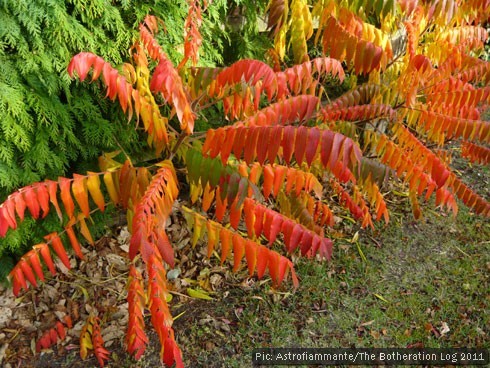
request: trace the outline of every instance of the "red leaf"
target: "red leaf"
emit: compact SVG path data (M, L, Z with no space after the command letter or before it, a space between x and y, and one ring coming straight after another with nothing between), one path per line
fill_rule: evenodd
M288 252L292 253L296 248L298 245L301 239L304 232L303 228L299 224L295 224L295 225L292 230L290 241L288 249Z
M29 251L25 256L26 258L29 262L37 277L44 282L45 280L44 274L42 270L42 267L40 261L39 256L36 250L32 249L34 250Z
M5 222L0 222L1 226L5 223L8 225L6 230L4 231L8 230L8 226L9 227L16 230L17 226L15 211L15 202L12 197L10 197L4 202L3 207L0 207L0 212L4 212L0 214L5 220Z
M312 245L313 235L308 231L304 231L300 241L301 245L300 250L301 248L301 253L304 257L307 254L310 249Z
M158 232L158 235L156 240L156 244L162 258L171 268L173 268L175 263L174 260L174 251L172 246L164 229L160 229Z
M4 237L5 236L7 232L9 227L7 219L5 217L4 212L4 208L2 207L0 207L0 237Z
M283 233L284 239L284 243L288 251L290 248L291 241L291 237L295 223L289 219L287 219L283 221L281 231Z
M60 321L57 321L56 324L56 330L60 339L62 340L66 338L66 333L65 329L63 325Z
M37 195L38 201L43 212L43 219L48 214L49 210L49 194L46 186L45 183L40 183L36 188Z
M295 141L296 128L293 126L287 126L285 127L284 128L284 132L281 145L283 148L283 155L284 159L289 166L290 162L292 155L294 147Z
M258 136L259 138L259 133L262 134L264 133L263 128L249 128L249 130L245 144L244 151L244 156L243 156L246 163L250 165L254 159L255 158Z
M283 130L280 126L276 126L274 128L273 126L270 136L270 142L268 146L268 159L270 164L273 164L277 155L280 146L281 146Z
M446 182L450 174L450 172L446 169L444 164L440 162L440 160L436 159L432 161L432 170L431 175L434 180L439 188L443 186Z
M23 193L23 197L24 195L25 202L32 216L36 219L40 218L39 217L40 212L40 208L37 196L32 186L28 186L30 187L26 187L24 192Z
M37 283L36 278L31 267L27 261L23 258L18 262L18 266L21 269L23 274L31 284L35 287L37 287Z
M306 152L306 161L309 167L311 164L316 154L318 145L320 138L320 132L318 128L314 127L310 128L307 141Z
M233 229L237 230L240 221L242 210L242 206L238 206L238 198L236 198L230 207L230 214L229 212L230 220L230 225L231 225Z
M223 165L226 165L229 156L233 147L233 145L235 137L237 131L233 129L227 129L225 138L223 144L221 148L221 158Z
M297 130L296 136L295 147L295 156L297 163L301 166L306 148L307 142L309 146L311 143L307 141L308 134L308 130L305 126L300 126Z
M261 206L255 206L255 220L254 227L255 235L258 239L262 233L263 229L264 215L265 211L265 207Z
M277 215L275 216L273 216L273 217L270 229L269 244L270 245L274 242L281 229L283 219L281 216ZM267 212L269 213L269 212L274 214L273 210Z
M248 129L242 126L241 126L236 129L235 141L234 139L232 151L236 157L241 157L244 145L245 145L245 140L247 135L249 131Z
M332 131L328 130L324 130L322 134L321 147L321 160L324 167L328 167L328 164L330 160L330 156L332 151L332 147L334 138L334 134Z
M263 165L267 155L269 146L270 136L273 130L269 127L265 128L261 128L259 137L257 143L257 161L261 164L259 165Z
M330 155L329 166L330 168L334 168L337 162L343 142L345 138L346 137L341 134L337 133L333 133L335 134L333 140L332 146L332 150Z

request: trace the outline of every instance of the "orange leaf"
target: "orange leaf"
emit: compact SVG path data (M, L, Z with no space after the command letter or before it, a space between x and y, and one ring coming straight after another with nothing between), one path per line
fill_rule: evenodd
M220 222L222 222L224 217L227 205L227 198L222 199L221 194L220 188L218 187L217 186L216 193L216 206L215 213L216 219Z
M256 264L257 272L257 278L262 279L269 262L269 256L270 250L267 248L261 245L259 245L257 249L257 260Z
M61 240L56 232L48 234L44 238L49 242L51 242L51 244L55 252L63 263L69 270L71 267L67 253Z
M138 360L145 351L148 339L144 331L144 326L145 324L143 316L143 312L145 304L145 298L141 280L141 274L139 273L134 265L130 265L129 278L129 288L127 297L129 314L128 327L125 341L127 345L127 349L130 354L134 354L135 359Z
M57 182L51 180L47 180L46 183L48 189L50 202L52 203L55 208L55 209L60 220L61 222L62 220L62 213L59 206L57 198L57 193L58 187Z
M233 234L232 241L233 245L234 261L233 272L237 272L240 265L242 259L245 253L245 244L246 242L244 238L237 234Z
M75 208L73 200L70 193L70 189L71 181L68 179L63 177L59 177L58 180L61 193L61 198L67 214L69 218L72 218L74 213L74 208Z
M245 213L245 222L247 230L248 236L248 237L252 239L256 235L254 234L255 214L253 202L249 200L245 200L244 203L243 209Z
M249 272L249 276L252 276L254 272L257 262L257 244L250 239L246 241L245 246L245 255Z
M68 226L64 228L70 241L72 247L75 253L80 259L84 259L83 253L82 253L80 244L78 240L72 227L73 224L75 219L73 219L66 225Z
M274 166L274 173L273 194L276 198L278 194L283 183L284 183L284 179L286 175L289 171L289 169L283 166L277 165L278 166Z
M94 245L94 242L85 221L85 217L83 213L79 213L81 214L78 214L77 219L79 223L80 227L80 232L88 242L92 245Z
M53 261L50 252L48 245L45 243L41 243L36 245L35 246L34 244L33 249L40 253L50 272L53 276L56 274Z
M73 177L74 178L72 186L72 191L79 206L85 217L90 217L90 211L88 201L88 195L85 182L87 177L78 174L74 174Z
M230 252L232 232L228 230L223 228L220 233L221 251L221 264L223 264L227 257Z
M272 190L275 175L273 170L271 166L269 165L268 165L263 168L263 177L264 181L263 182L263 191L264 197L267 199L269 197Z
M210 258L214 250L218 237L219 233L219 229L218 227L219 225L212 221L207 221L206 223L208 240L207 257Z
M279 278L279 270L280 256L277 252L270 251L268 255L268 265L269 273L273 282L274 286L278 287L280 283Z
M264 218L265 212L265 207L261 206L255 206L255 218L254 229L255 235L258 239L262 233L263 229ZM249 200L248 198L245 200Z
M13 289L13 293L16 297L18 295L21 289L23 289L27 290L27 284L22 270L20 266L21 265L14 267L14 268L10 273L9 275L12 279Z
M104 341L103 341L100 329L99 323L99 319L95 318L94 320L92 334L92 341L94 350L94 354L96 357L101 367L105 367L105 361L109 359L109 352L105 349L103 345Z
M210 183L207 183L205 187L204 187L202 203L202 207L203 211L207 212L209 209L211 205L214 198L215 193L215 189L211 189Z

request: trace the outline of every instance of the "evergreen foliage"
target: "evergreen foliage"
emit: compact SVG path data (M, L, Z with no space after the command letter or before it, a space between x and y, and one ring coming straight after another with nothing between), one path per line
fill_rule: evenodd
M159 33L158 40L171 60L176 61L182 59L184 39L181 31L187 13L186 0L145 2L96 0L92 1L76 0L56 1L4 0L0 7L0 200L4 200L12 190L44 178L55 178L68 172L82 172L95 169L95 159L103 152L123 148L130 154L142 153L143 147L133 126L126 124L127 120L116 106L106 99L96 84L88 86L71 83L65 68L73 54L82 50L96 53L114 65L121 66L134 39L136 26L150 12L162 18L164 31ZM222 26L230 4L225 0L220 0L209 3L203 22L202 31L204 40L202 65L220 65L223 61L221 50L226 43L227 33ZM34 236L31 225L27 221L13 238L0 239L0 258L24 253L23 244L41 241ZM254 30L250 29L245 34L249 34Z

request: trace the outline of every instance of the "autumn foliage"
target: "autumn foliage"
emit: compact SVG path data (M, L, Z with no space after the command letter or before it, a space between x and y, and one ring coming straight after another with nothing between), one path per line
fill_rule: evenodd
M271 0L268 25L274 38L275 67L258 60L242 60L223 68L198 68L199 30L204 10L200 2L190 0L182 62L176 68L155 41L160 21L149 15L140 27L140 36L131 49L131 62L117 69L96 55L85 52L73 56L67 71L72 78L99 84L106 90L106 97L118 103L131 121L146 134L148 144L155 152L155 165L146 166L128 161L121 163L106 159L101 172L38 182L14 192L0 207L0 236L15 230L28 214L39 221L54 209L62 226L21 258L10 274L14 295L45 280L45 268L55 276L54 255L70 269L70 248L77 257L84 258L81 240L94 244L87 221L94 211L103 211L111 204L126 213L131 236L129 254L127 351L139 360L149 340L145 332L145 315L152 315L150 320L161 342L161 360L168 366L183 367L183 358L172 326L173 320L168 303L167 269L174 267L179 258L165 230L172 211L183 213L192 232L193 247L204 237L209 258L216 253L222 265L229 260L235 273L246 267L249 276L270 277L274 287L281 287L289 277L295 289L299 284L290 255L330 260L333 252L335 219L332 205L343 207L363 229L375 228L375 222L389 223L390 213L382 188L388 174L402 181L416 218L422 216L421 199L457 214L459 199L478 215L490 217L490 203L466 185L452 169L443 149L448 142L461 145L462 156L477 164L489 165L490 123L480 119L490 100L490 64L477 57L489 35L478 23L488 19L490 6L481 7L477 1L459 2L380 1L381 6L343 7L332 1L316 1L311 11L306 0ZM79 348L83 359L92 350L102 367L110 356L101 339L99 316L91 316L83 327ZM219 104L229 124L193 137L195 124L208 106ZM64 331L61 322L37 344L42 349L61 338ZM329 83L342 84L347 78L352 88L337 98L330 98ZM188 197L179 194L183 185L176 172L184 173L190 188ZM312 39L323 55L311 59L307 48ZM289 57L295 64L278 70L277 65ZM369 16L380 20L380 29L367 22ZM318 19L318 29L313 28L313 19ZM367 82L357 85L357 77Z

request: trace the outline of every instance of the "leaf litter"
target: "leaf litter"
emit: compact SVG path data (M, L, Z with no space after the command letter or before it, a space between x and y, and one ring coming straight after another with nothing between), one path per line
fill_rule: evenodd
M130 235L126 227L118 228L115 234L103 237L92 246L88 245L83 248L84 260L70 258L72 269L68 270L58 258L55 263L59 271L55 277L49 278L36 289L31 288L16 299L9 288L0 285L0 365L5 368L18 367L84 367L88 365L96 365L96 358L92 355L83 363L79 357L79 335L88 317L92 314L98 315L102 321L102 335L105 347L114 352L111 357L114 363L127 358L124 341L128 320L126 294L126 285L129 268L128 252ZM169 271L169 290L176 299L172 300L171 307L177 311L171 313L178 317L175 323L188 323L188 317L193 318L191 311L195 303L212 304L220 302L212 297L215 291L220 290L227 285L237 285L237 279L246 279L246 267L236 275L232 274L230 267L221 266L218 261L208 261L205 247L191 247L191 237L183 218L172 213L166 231L179 256L175 268ZM62 321L66 316L70 316L74 325L66 331L66 337L39 354L35 354L35 344L45 331L52 329L58 321ZM199 318L200 323L210 328L223 339L235 324L233 316L214 319L212 306L205 318ZM159 364L158 346L150 359ZM148 320L147 329L151 340L153 332ZM158 338L153 335L154 344L156 347ZM152 354L152 347L145 355ZM221 295L220 299L226 297L226 293Z

